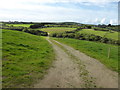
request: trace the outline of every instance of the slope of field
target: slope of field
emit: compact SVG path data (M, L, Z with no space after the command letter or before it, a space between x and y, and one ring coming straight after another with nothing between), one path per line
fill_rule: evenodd
M63 43L69 45L82 52L83 52L88 55L99 60L109 68L113 70L118 71L118 47L116 46L106 44L93 42L87 41L78 40L74 39L70 39L64 38L65 39L54 38L54 39ZM111 48L110 51L110 58L108 58L108 52L109 48Z
M118 40L118 32L112 31L111 33L107 31L96 31L92 29L82 29L82 30L77 33L79 33L92 34L93 34L104 37L105 35L105 37L113 39Z
M33 24L6 24L10 26L13 25L15 27L21 26L24 27L28 27Z
M2 72L3 76L2 75L3 79L2 83L4 89L4 87L7 87L18 87L16 88L23 87L32 87L32 84L36 82L39 78L40 80L46 72L46 70L50 67L52 62L54 59L54 55L52 47L45 39L39 36L37 36L22 32L9 30L3 30L2 35L3 33L3 51L2 68L3 68Z
M107 38L111 38L116 40L120 39L118 38L119 32L112 32L114 33L108 33L106 36Z
M44 28L40 30L43 31L50 33L61 33L62 32L75 30L77 28L73 28L63 27L52 27L48 28Z

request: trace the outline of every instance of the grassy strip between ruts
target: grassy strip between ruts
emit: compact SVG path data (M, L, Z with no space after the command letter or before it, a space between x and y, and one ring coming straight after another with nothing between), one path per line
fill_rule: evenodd
M104 64L109 68L112 70L117 71L118 71L118 46L111 45L100 43L93 42L80 40L73 39L63 38L53 38L53 39L68 45L71 46L76 49L92 57L97 59ZM110 56L108 59L108 55L109 49L110 47Z
M25 87L32 87L33 84L39 79L41 79L46 72L47 69L51 66L52 62L54 59L54 55L55 55L53 51L52 46L43 38L39 36L37 36L22 32L9 30L2 30L3 38L2 36L3 42L3 48L2 68L3 68L2 72L3 76L2 74L3 81L2 82L3 88L10 87L14 88Z
M51 41L65 51L75 63L77 63L80 71L79 75L80 73L80 78L81 76L84 82L84 83L80 85L83 87L90 88L93 87L91 88L97 87L94 81L95 77L93 80L93 77L89 76L89 74L85 67L84 63L81 62L77 57L72 54L64 47L60 44L52 40Z

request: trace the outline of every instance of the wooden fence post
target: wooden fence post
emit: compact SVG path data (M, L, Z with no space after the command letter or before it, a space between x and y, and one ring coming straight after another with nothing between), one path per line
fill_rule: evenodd
M110 54L111 48L109 46L108 51L108 58L110 58Z

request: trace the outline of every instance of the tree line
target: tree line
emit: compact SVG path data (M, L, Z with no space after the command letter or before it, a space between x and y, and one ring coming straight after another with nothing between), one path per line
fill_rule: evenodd
M62 38L72 38L80 40L84 40L91 41L100 42L109 44L120 45L120 40L116 40L109 38L98 36L99 35L90 34L76 33L71 33L66 32L62 33L54 33L50 35L51 37Z
M1 29L5 29L12 30L21 31L32 34L42 36L48 36L48 33L43 31L31 29L26 27L18 26L20 27L7 26L2 26Z

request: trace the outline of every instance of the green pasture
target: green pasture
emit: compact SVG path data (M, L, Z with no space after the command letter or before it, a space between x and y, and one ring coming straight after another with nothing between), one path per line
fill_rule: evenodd
M52 38L60 42L68 45L71 46L76 49L92 57L97 59L104 64L109 68L112 70L117 71L118 71L118 46L110 45L102 43L99 43L87 41L73 39L63 38L65 39L61 38ZM110 55L108 59L108 51L110 48Z
M2 84L3 88L8 88L6 87L12 88L31 87L37 80L41 79L46 72L47 69L51 66L52 62L54 59L54 53L51 44L44 39L43 37L37 36L30 34L18 31L6 30L2 30L2 45L3 43L2 52L3 52L2 59L2 79L3 77Z
M31 27L29 26L33 24L8 24L6 25L12 26L13 25L15 27L21 26L24 27Z
M92 29L83 29L78 32L78 33L91 34L97 35L103 37L105 37L113 39L118 40L118 32L112 31L113 32L105 31L96 31Z
M77 28L73 28L63 27L52 27L48 28L43 28L39 30L47 32L51 34L52 33L61 33L62 32L75 30Z

